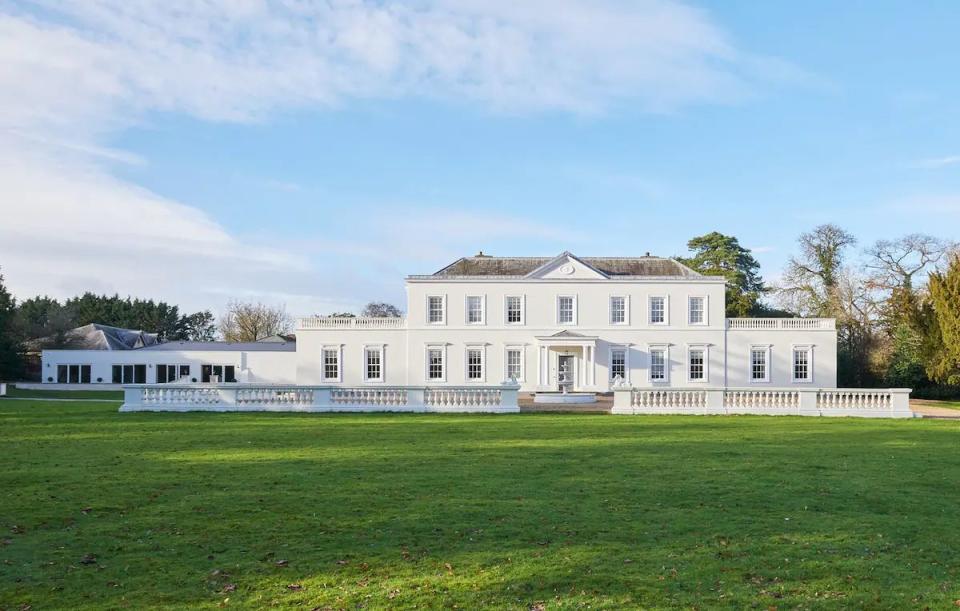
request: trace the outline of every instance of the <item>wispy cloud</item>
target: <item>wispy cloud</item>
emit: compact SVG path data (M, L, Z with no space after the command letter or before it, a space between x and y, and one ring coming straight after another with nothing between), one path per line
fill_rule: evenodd
M777 250L777 248L773 246L755 246L753 247L748 247L748 249L754 253L761 254L773 252Z
M795 71L782 61L745 54L704 11L670 0L568 0L560 6L554 1L465 0L455 3L394 1L293 3L221 0L180 4L148 0L88 0L70 3L39 0L28 5L0 7L0 209L0 263L17 292L66 294L87 289L156 295L191 303L230 292L302 299L301 307L311 310L309 295L331 294L325 304L349 301L382 281L353 273L363 260L344 266L315 266L284 240L275 248L237 235L196 208L161 197L118 178L111 171L114 163L143 164L138 156L103 145L111 136L153 113L178 113L206 121L259 122L285 110L333 108L353 100L417 97L464 102L498 113L543 112L599 113L623 105L658 113L697 104L737 101ZM520 217L460 213L419 207L369 222L373 232L399 251L438 257L521 237L547 244L572 242L577 235ZM300 185L272 180L261 186L294 193Z
M938 169L953 165L960 164L960 155L952 155L943 157L924 159L919 161L914 164L916 167L930 169Z
M915 214L922 213L936 215L960 215L960 194L940 194L938 195L919 195L907 197L889 204L886 208L891 211Z

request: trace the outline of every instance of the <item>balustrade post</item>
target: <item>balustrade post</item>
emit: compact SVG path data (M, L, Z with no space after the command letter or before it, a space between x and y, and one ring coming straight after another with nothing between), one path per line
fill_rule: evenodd
M620 385L613 388L614 399L613 406L610 413L617 414L629 414L633 413L632 404L632 397L633 391L632 387L625 385Z
M124 412L131 411L137 411L141 409L143 405L143 388L139 387L123 386L124 396L124 402L118 411Z
M219 398L219 403L228 411L237 408L237 387L219 387L217 390L217 394Z
M913 413L909 405L909 397L912 389L904 388L889 389L891 397L890 412L891 417L898 418L913 418Z
M425 388L421 387L406 388L406 408L412 411L425 411L426 407Z
M798 413L800 415L820 415L820 407L818 404L819 389L798 389L799 398Z
M706 389L706 411L709 413L719 413L717 414L727 413L724 399L725 395L725 391L722 389Z
M520 386L513 380L507 380L501 384L500 399L500 407L502 411L519 412L518 395Z
M316 387L312 389L312 402L310 406L311 410L330 409L333 407L331 397L331 387Z

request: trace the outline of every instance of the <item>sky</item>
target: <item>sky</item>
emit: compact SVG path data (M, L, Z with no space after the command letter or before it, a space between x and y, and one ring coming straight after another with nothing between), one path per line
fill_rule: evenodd
M755 253L767 280L776 281L801 232L830 221L856 234L862 247L913 232L960 239L960 4L952 1L675 2L670 0L377 0L208 0L201 2L126 0L49 1L0 3L0 274L19 300L40 294L63 298L88 290L164 300L188 310L221 310L231 298L285 305L294 316L358 310L369 300L404 304L403 276L433 272L461 256L476 254L548 256L568 250L582 256L684 255L689 238L715 230L735 236Z

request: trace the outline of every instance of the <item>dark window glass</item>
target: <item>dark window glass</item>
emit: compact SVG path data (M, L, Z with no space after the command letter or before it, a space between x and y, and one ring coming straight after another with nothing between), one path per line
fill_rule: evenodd
M81 365L81 383L87 384L91 383L91 365Z
M57 383L67 383L68 369L66 365L58 365L57 372Z
M201 377L201 382L205 383L209 383L211 376L213 373L213 369L211 365L202 365L201 372L202 370Z
M167 365L156 365L155 369L156 371L156 383L165 383L168 381L167 376Z
M224 376L223 380L226 382L236 382L235 375L235 366L225 366L224 371Z
M146 364L139 364L134 366L134 383L139 384L146 384Z
M181 378L188 378L190 375L190 365L181 365L179 368L179 375L177 379L178 380Z
M113 365L112 370L112 381L114 384L118 384L122 383L122 367L119 365Z

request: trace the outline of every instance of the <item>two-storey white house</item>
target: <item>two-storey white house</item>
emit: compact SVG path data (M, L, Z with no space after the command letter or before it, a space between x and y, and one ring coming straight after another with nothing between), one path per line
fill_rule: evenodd
M725 279L702 275L672 259L648 256L580 258L566 251L555 257L492 257L483 254L462 258L433 274L408 276L406 319L310 318L301 320L297 331L296 378L299 384L362 386L391 385L488 385L517 379L523 391L609 391L618 382L637 387L789 387L797 385L836 388L836 333L833 319L725 319Z

